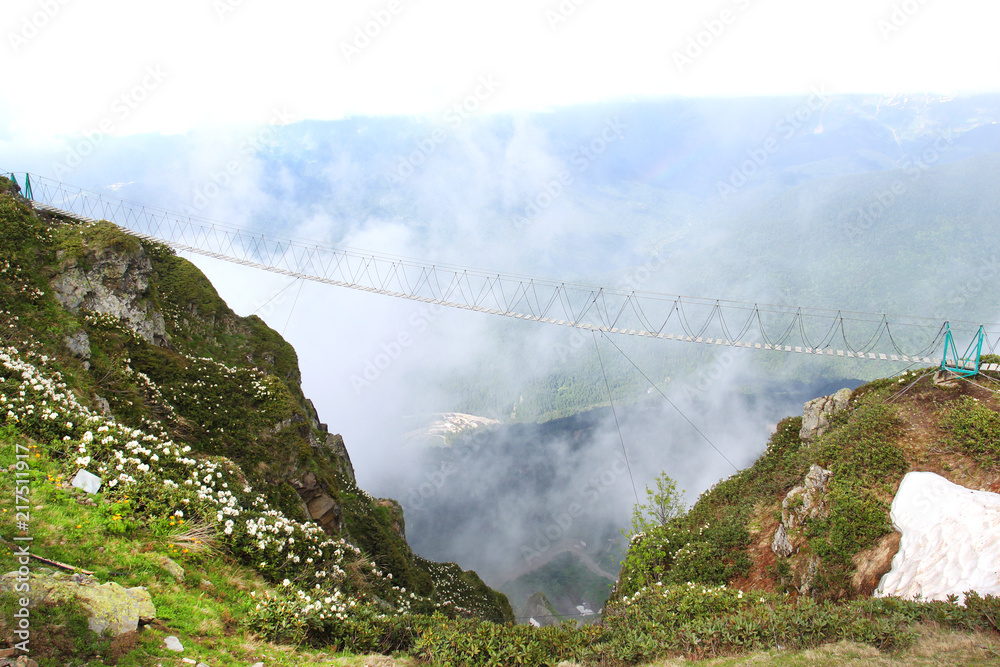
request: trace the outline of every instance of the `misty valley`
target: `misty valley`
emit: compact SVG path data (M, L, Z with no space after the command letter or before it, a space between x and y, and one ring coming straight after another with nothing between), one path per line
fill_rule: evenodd
M804 401L862 384L860 380L845 379L818 383L778 383L759 377L755 386L732 386L718 380L708 392L668 403L659 395L616 406L590 409L572 416L531 423L473 425L444 439L412 434L390 458L397 466L381 469L387 481L378 491L399 500L405 511L407 539L419 555L434 560L453 560L476 570L488 584L506 593L520 622L558 623L568 619L595 622L617 577L635 502L646 503L644 484L663 469L684 489L701 490L728 476L754 459L780 419L801 411Z

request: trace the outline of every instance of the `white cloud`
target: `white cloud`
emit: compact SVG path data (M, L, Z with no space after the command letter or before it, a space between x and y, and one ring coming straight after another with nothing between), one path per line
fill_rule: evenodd
M436 114L467 93L481 75L494 75L503 86L488 110L530 109L635 96L797 94L820 82L836 92L961 91L998 90L992 28L1000 17L1000 6L969 0L933 4L928 1L805 3L789 0L738 0L684 4L642 0L514 0L503 3L471 3L461 0L376 0L360 4L291 0L279 6L257 0L181 0L164 5L113 0L10 0L2 26L8 71L33 87L7 86L0 95L0 114L6 134L39 141L62 134L92 131L105 117L116 119L110 134L183 131L193 126L263 122L275 106L286 105L301 118L332 119L355 114ZM116 101L142 84L149 66L166 72L164 80L121 119Z

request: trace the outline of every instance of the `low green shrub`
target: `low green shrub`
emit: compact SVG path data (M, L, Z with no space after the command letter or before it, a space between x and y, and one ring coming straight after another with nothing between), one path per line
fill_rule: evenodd
M412 651L417 658L441 665L483 666L508 665L554 666L564 661L580 662L597 653L597 643L603 631L593 626L578 628L571 623L540 628L523 625L504 625L491 622L466 619L446 619L436 615L434 624L422 629Z
M946 440L947 444L973 457L977 463L993 467L1000 465L1000 414L985 405L973 397L964 397L946 412L944 419L944 424L947 431Z
M893 530L888 517L889 505L862 488L845 484L832 484L828 498L832 507L828 518L813 520L808 527L811 549L827 563L848 567L853 555L870 546L882 536Z
M366 601L359 602L336 591L313 591L309 593L286 586L283 590L258 596L253 594L254 600L244 620L244 626L270 641L293 644L304 644L362 653L390 653L409 650L416 636L416 625L421 622L421 617L404 614L387 613L375 603Z
M843 640L868 644L885 651L899 650L910 644L916 636L915 623L929 621L964 629L985 629L989 627L988 612L995 612L1000 606L996 599L970 597L968 608L949 603L918 603L892 599L865 599L842 603L801 598L795 601L785 596L767 593L745 593L730 588L686 584L677 586L654 585L618 601L606 608L602 644L595 647L610 664L632 664L678 654L699 657L711 657L780 647L800 649Z
M982 597L974 591L967 591L965 594L965 604L971 622L981 626L985 626L994 630L1000 632L1000 597L989 595Z
M658 583L670 584L692 582L707 584L721 584L747 571L750 565L744 551L748 537L745 529L728 521L694 527L685 526L683 519L676 519L666 526L658 526L632 537L626 556L623 562L613 597L633 595L642 588Z

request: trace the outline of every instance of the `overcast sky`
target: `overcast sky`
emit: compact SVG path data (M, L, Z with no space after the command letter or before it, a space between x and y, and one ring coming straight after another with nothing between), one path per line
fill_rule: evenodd
M437 114L493 86L481 111L536 110L591 101L670 95L800 95L821 82L831 92L996 92L1000 63L995 36L1000 4L983 0L839 0L717 0L711 3L650 0L376 0L332 3L301 0L176 0L160 3L125 0L5 0L2 22L6 81L0 93L0 140L23 146L27 141L42 146L65 135L97 130L116 135L149 132L176 133L200 126L271 122L277 109L285 109L291 118L335 119L358 114Z

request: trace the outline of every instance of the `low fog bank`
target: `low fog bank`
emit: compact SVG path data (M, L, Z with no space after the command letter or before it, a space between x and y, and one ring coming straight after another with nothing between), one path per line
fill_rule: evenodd
M612 574L617 574L621 529L628 527L636 497L646 503L645 490L663 470L676 480L690 504L704 490L756 460L778 420L801 413L803 401L853 382L841 380L810 386L757 379L751 391L747 376L722 380L701 393L668 392L674 407L658 395L632 405L617 406L617 420L609 407L539 424L518 424L482 429L462 437L450 447L436 448L414 444L402 445L392 457L401 464L384 473L377 492L397 498L405 509L407 538L416 551L427 558L456 561L479 572L490 585L499 586L538 567L562 552L580 550Z

